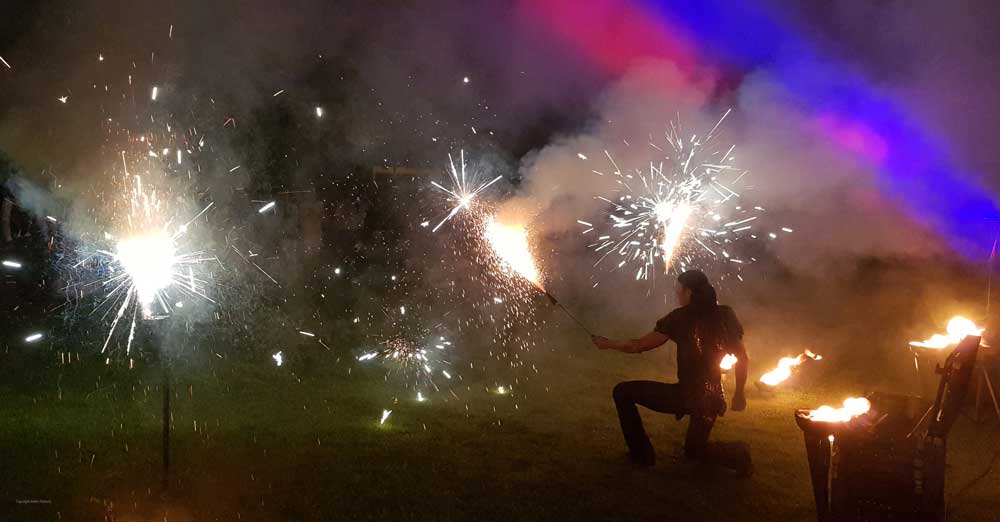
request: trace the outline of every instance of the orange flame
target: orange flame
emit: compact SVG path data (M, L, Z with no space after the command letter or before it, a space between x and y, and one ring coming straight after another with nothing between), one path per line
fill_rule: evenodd
M848 422L855 418L868 412L871 408L871 404L869 400L863 397L859 398L852 397L844 400L842 408L836 408L826 405L821 406L817 409L811 410L807 413L806 417L811 420L817 422L824 422L837 423Z
M931 337L923 341L914 341L909 343L910 345L924 348L935 349L944 349L956 345L968 336L980 336L983 332L985 328L980 328L971 320L961 316L954 316L948 323L946 329L947 334L935 334Z
M494 252L507 266L540 288L540 275L530 251L527 231L521 226L501 224L491 217L487 223L486 232L486 238Z
M777 367L761 376L759 381L769 386L775 386L787 380L792 374L792 371L808 359L815 360L821 360L822 356L814 353L807 349L796 357L784 357L779 360Z
M736 356L732 354L726 354L723 358L720 363L720 368L724 371L728 371L732 369L738 360Z

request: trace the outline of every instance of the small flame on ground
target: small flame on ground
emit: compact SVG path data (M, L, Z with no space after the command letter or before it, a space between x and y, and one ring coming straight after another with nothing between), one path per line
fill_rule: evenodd
M869 400L863 397L857 398L852 397L845 400L840 408L824 405L814 410L810 410L807 415L807 418L816 422L826 422L837 423L848 422L855 418L868 412L871 408L871 404Z
M802 353L795 357L784 357L779 360L777 367L761 376L759 381L769 386L775 386L787 380L792 374L793 370L803 363L806 359L817 360L821 360L822 356L815 354L807 349Z

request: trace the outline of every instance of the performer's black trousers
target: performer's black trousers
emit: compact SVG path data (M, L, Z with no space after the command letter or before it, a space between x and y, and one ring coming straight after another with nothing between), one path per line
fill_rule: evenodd
M680 385L649 381L626 381L614 386L613 395L625 441L632 457L639 461L650 462L653 458L653 449L643 426L637 404L658 412L679 415L690 413L685 406ZM716 418L692 415L690 421L684 445L685 457L702 460L706 458L708 438Z
M710 459L721 464L734 467L749 457L745 445L739 444L709 443L709 436L714 425L716 417L696 414L688 410L685 405L680 385L648 381L626 381L614 386L613 395L625 441L632 458L640 462L651 464L655 458L653 448L645 431L637 406L641 405L657 412L679 415L689 415L690 419L684 446L685 458L704 461Z

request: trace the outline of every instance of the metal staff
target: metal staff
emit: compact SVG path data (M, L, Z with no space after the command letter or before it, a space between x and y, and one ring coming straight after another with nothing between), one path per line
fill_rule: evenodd
M540 288L540 289L552 304L556 305L582 329L590 336L594 336L594 334L573 314L563 305L548 291Z

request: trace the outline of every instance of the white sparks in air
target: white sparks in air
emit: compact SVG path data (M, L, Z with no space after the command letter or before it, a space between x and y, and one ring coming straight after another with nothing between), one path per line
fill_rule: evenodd
M42 339L43 335L42 333L35 333L26 337L24 340L27 343L32 343Z
M436 232L445 223L457 215L460 211L471 209L474 205L476 199L481 193L501 179L501 175L485 181L481 179L481 175L478 171L468 172L464 156L464 150L461 150L459 166L456 165L451 154L449 153L449 167L450 188L435 182L430 183L435 188L447 195L447 201L453 206L440 222L432 228L432 232Z
M315 109L315 114L317 118L322 118L324 114L324 110L321 106L316 106Z
M382 413L379 423L380 425L384 425L387 420L391 414L392 410L385 409Z
M731 253L733 243L741 239L757 237L757 213L765 211L761 206L748 208L739 206L741 196L734 188L747 172L732 166L734 146L716 148L716 132L727 116L728 111L705 136L685 135L675 122L664 132L665 146L648 143L651 160L645 165L626 169L605 149L604 154L608 167L591 169L594 174L608 177L614 182L616 197L595 197L606 205L607 221L596 225L590 220L577 220L586 235L595 232L596 237L588 246L599 255L595 267L609 258L615 259L615 269L630 266L637 280L653 280L656 273L680 272L695 264L700 256L738 265L752 261ZM576 153L581 160L588 160L584 153Z
M276 366L280 367L281 366L283 365L283 353L284 352L280 351L272 355L273 360L274 359Z
M158 88L157 86L153 86L151 92L151 99L152 101L156 101L158 96Z
M2 265L9 268L18 269L22 268L22 264L18 262L11 260L3 260Z
M259 209L258 208L258 213L264 213L272 209L276 206L276 202L275 201L271 201L266 204Z

